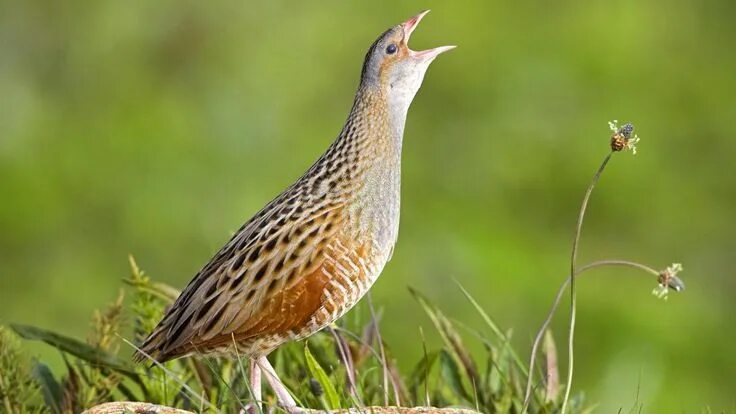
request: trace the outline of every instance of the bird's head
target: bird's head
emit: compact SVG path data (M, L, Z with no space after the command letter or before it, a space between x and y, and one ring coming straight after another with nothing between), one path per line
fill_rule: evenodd
M399 104L404 104L407 108L421 85L425 73L430 64L438 55L455 47L456 46L444 46L421 51L411 50L408 46L408 42L412 33L429 10L426 10L402 23L387 30L375 41L368 51L364 63L361 76L361 87L374 89L378 88L391 100Z

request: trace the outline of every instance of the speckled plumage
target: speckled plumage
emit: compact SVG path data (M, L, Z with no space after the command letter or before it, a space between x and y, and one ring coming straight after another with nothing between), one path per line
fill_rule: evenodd
M242 226L226 245L204 266L184 290L152 333L141 346L141 350L161 362L195 352L231 351L235 341L239 353L255 358L265 355L286 341L303 338L317 332L347 312L371 287L390 258L398 234L400 195L400 165L403 133L407 110L432 59L447 48L418 52L410 51L405 43L422 14L412 22L397 26L384 33L369 49L352 109L339 136L307 172ZM392 56L384 56L386 44L401 42L404 47ZM137 353L136 359L144 359L143 353Z

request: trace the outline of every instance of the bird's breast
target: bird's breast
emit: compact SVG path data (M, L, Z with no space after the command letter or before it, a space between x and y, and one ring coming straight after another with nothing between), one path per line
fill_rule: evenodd
M353 202L347 210L348 219L355 227L354 237L357 242L371 245L375 250L376 256L385 262L388 258L398 237L400 210L400 166L392 166L388 168L376 168L366 173L362 187L356 194Z

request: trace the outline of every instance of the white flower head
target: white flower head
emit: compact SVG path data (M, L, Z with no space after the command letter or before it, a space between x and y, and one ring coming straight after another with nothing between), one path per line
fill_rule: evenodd
M636 155L637 152L636 145L640 140L640 139L637 134L633 134L635 135L629 139L626 143L626 148L631 150L633 155Z
M612 132L616 133L619 129L618 124L618 120L613 120L608 122L609 128Z
M668 299L668 295L669 289L664 285L659 284L659 285L652 290L652 294L659 299L662 299L666 301Z

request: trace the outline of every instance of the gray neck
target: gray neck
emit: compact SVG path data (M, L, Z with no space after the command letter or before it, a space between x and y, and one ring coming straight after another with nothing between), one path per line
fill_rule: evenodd
M385 93L362 87L356 95L355 102L347 123L338 141L345 140L347 148L353 148L349 157L353 157L359 166L355 172L357 176L353 178L360 182L360 187L355 190L353 212L356 222L360 224L360 233L374 242L383 250L392 247L398 234L400 194L401 154L404 128L408 105L397 105L398 102L388 99Z
M408 107L391 104L384 94L374 90L360 88L356 96L354 104L341 133L328 149L297 182L285 194L289 195L298 194L303 205L312 205L311 209L324 208L328 205L346 205L344 212L352 225L344 227L345 235L353 240L366 243L379 250L379 256L387 259L398 235L400 192L401 155L403 132Z
M354 103L346 124L338 140L355 141L359 152L358 156L369 164L400 161L401 150L404 130L408 108L411 101L402 96L395 96L376 88L361 86L357 92ZM351 133L354 126L355 134Z

